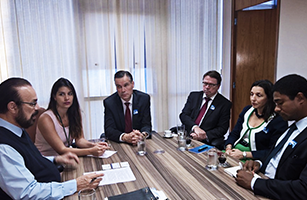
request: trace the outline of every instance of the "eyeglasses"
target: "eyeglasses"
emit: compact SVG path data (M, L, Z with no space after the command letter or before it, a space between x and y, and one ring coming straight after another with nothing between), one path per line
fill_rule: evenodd
M19 103L23 104L27 104L34 108L37 104L37 102L26 102L20 101Z
M202 82L203 86L205 86L214 87L218 85L219 84L215 84L204 82Z

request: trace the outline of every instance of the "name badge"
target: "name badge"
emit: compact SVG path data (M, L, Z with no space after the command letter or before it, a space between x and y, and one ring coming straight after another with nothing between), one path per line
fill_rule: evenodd
M136 109L134 110L133 111L133 115L137 115L138 114L138 110Z
M291 147L294 148L296 146L297 142L293 140L289 142L289 145L293 146Z

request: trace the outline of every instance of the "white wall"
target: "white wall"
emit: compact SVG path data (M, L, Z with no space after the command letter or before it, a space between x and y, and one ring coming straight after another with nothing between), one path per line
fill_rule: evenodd
M299 74L307 78L307 0L281 0L280 22L279 37L278 53L277 62L277 69L276 80L288 74L295 73Z

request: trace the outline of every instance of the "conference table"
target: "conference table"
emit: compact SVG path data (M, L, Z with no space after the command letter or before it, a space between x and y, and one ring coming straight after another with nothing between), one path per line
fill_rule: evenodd
M92 157L80 157L80 163L76 169L72 170L64 170L62 177L63 181L74 179L86 172L101 171L103 164L108 164L127 161L136 178L135 181L99 186L96 190L96 195L98 200L103 199L106 197L125 193L137 190L146 187L154 188L164 192L167 197L172 200L213 199L267 199L263 197L254 195L252 191L243 188L237 185L233 177L224 172L224 168L219 166L217 170L210 171L205 168L208 157L206 153L202 153L198 154L187 151L177 151L177 137L167 139L163 137L162 133L154 133L151 139L146 140L147 155L143 156L137 155L137 147L123 143L117 143L110 141L112 150L118 151L113 156L104 159ZM237 166L239 161L227 156L227 161L230 166ZM201 142L192 140L192 145L196 147L202 144ZM64 199L78 199L77 193Z

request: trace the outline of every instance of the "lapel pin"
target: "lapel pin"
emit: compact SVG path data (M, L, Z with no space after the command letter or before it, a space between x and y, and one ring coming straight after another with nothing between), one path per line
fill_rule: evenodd
M133 109L133 114L136 115L138 114L138 110L136 108L134 111Z
M289 142L289 145L293 146L291 147L294 148L296 146L297 142L293 140Z
M263 130L264 133L268 133L269 129L266 127L264 127Z
M211 110L215 110L215 106L213 105L211 105L210 108Z

